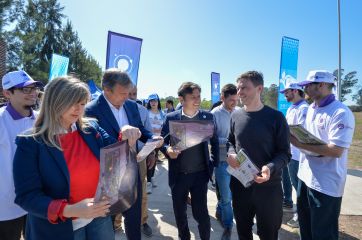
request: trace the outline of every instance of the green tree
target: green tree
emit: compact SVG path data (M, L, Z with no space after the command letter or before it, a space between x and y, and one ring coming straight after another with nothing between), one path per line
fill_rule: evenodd
M343 102L347 99L346 98L347 95L352 93L352 91L353 87L357 84L358 80L356 77L357 73L356 71L349 72L349 73L343 76L344 72L344 69L341 69L341 97L340 101ZM333 71L333 75L337 78L338 78L338 70Z
M362 106L362 86L358 86L358 90L357 90L356 94L353 95L352 98L356 103L357 105Z
M0 3L0 37L5 31L6 33L5 27L12 23L16 20L18 19L20 12L23 6L23 0L1 0Z
M275 109L277 109L278 90L278 86L275 84L271 84L270 87L264 87L264 89L261 96L262 100L262 101L264 104L269 106Z

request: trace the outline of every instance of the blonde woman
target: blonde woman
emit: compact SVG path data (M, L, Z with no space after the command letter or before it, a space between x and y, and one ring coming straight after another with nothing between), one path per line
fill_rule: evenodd
M98 181L100 168L99 163L100 148L115 142L116 140L108 135L96 122L89 119L83 118L84 109L90 95L87 85L77 79L70 77L63 77L52 80L46 87L39 115L30 134L17 137L17 148L14 160L14 178L16 193L15 202L28 212L26 231L26 239L79 240L91 240L95 239L114 240L111 218L106 216L110 206L108 201L97 203L93 202ZM133 129L134 133L139 129Z

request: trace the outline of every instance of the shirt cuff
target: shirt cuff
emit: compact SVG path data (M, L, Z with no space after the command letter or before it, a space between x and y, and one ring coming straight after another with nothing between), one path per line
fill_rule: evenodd
M118 141L121 142L122 140L122 136L123 138L122 132L120 130L118 137Z
M274 171L275 167L274 163L271 162L271 163L266 164L266 165L270 170L270 175L272 175Z
M65 219L63 216L63 212L64 208L67 203L67 200L65 199L57 199L59 200L55 200L51 201L48 207L48 218L49 222L53 224L57 224L58 222L58 218L59 218L63 221L65 221Z

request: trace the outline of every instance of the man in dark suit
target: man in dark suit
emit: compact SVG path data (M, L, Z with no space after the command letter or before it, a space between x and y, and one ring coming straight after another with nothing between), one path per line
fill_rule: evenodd
M107 69L103 75L102 84L103 93L87 105L86 110L86 115L97 119L100 126L110 135L116 138L121 134L123 139L127 139L131 142L138 140L138 134L141 134L140 141L145 142L150 138L157 139L162 138L158 136L154 136L150 131L146 130L142 124L136 101L128 100L128 95L132 86L132 82L128 74L116 69ZM142 197L141 184L138 184L137 191L137 201L132 207L123 213L125 220L125 231L128 239L141 240L141 234L140 228L141 224L141 201Z
M178 150L166 145L163 150L169 161L169 184L172 193L173 207L179 236L181 240L190 240L190 233L187 220L187 201L188 193L191 193L191 203L193 216L198 223L199 234L201 239L206 240L210 239L210 219L207 207L207 200L208 182L212 175L213 168L218 165L219 159L219 151L218 140L215 129L214 134L210 140L211 148L211 156L210 158L208 147L208 142L206 141L185 150L181 152ZM199 85L191 82L187 82L182 84L178 91L178 96L183 104L181 109L168 114L167 115L160 135L165 137L165 144L170 144L170 137L166 137L169 133L169 120L182 120L186 121L193 120L209 120L214 121L212 114L199 109L201 100L200 95L201 89Z

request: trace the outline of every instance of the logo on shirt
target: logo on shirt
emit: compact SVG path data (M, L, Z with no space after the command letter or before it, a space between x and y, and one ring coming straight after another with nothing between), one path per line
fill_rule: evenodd
M337 125L337 128L340 129L344 129L345 127L346 126L342 123L341 123Z

